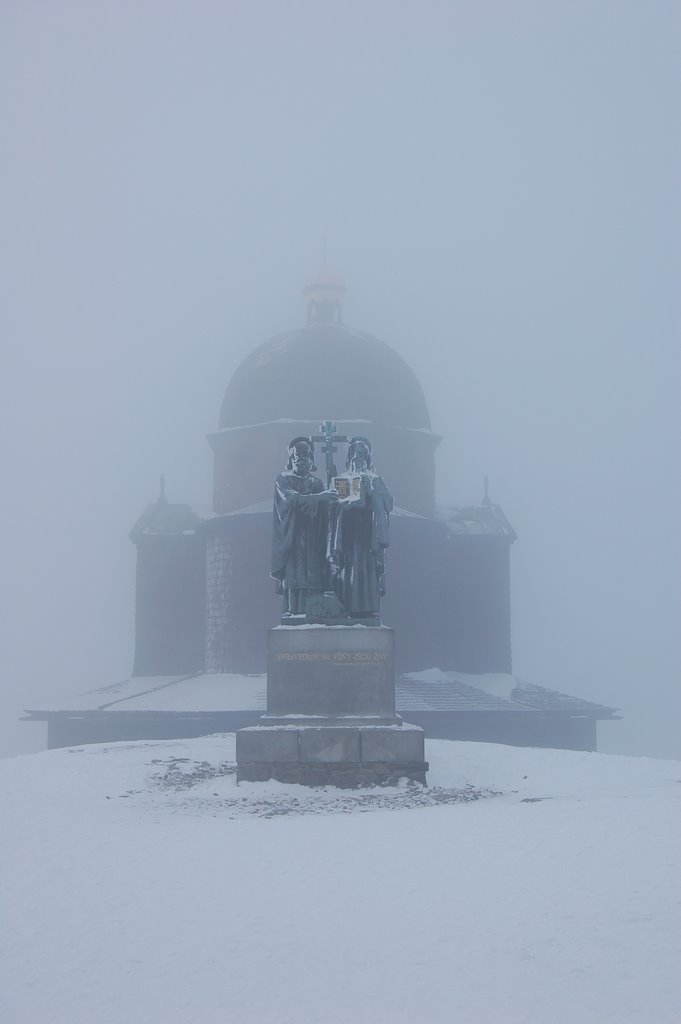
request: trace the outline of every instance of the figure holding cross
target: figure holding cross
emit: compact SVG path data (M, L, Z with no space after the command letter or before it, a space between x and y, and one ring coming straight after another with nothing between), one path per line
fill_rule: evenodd
M326 557L329 532L328 506L339 501L336 490L325 489L321 480L314 473L314 451L312 438L301 436L293 439L288 446L288 461L286 467L276 478L273 513L272 576L277 582L277 592L284 596L284 616L307 617L310 599L327 591L330 585L330 568Z
M327 488L331 489L333 478L337 476L337 471L334 459L334 455L337 450L337 443L346 443L350 439L345 435L338 435L336 426L331 420L326 420L320 427L320 434L311 436L311 441L322 445L321 449L325 456L327 479Z

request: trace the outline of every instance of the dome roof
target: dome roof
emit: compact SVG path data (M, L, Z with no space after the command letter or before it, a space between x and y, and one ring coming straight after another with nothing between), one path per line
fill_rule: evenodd
M322 421L329 418L337 421L367 420L387 425L430 430L430 420L423 392L414 372L394 350L380 340L337 323L313 322L302 328L273 338L259 347L246 358L235 372L227 388L220 412L219 428L244 426L284 419Z

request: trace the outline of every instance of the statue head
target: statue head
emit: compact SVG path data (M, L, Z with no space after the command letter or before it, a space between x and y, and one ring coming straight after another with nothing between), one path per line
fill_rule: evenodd
M353 470L359 472L373 470L372 459L372 446L368 438L361 436L355 436L350 439L347 456L346 465L346 470Z
M296 475L300 476L304 476L317 468L314 464L314 447L309 437L300 436L293 439L288 446L288 456L289 456L286 469L293 470Z

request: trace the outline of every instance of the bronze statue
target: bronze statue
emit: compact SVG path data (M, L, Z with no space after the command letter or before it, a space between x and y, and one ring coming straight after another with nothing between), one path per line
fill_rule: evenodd
M376 474L372 461L372 444L366 437L351 437L348 449L345 474L335 480L341 499L333 511L329 547L329 558L332 568L333 586L350 618L368 621L380 621L380 600L385 591L386 555L389 544L389 515L393 508L393 500L382 478Z
M284 615L307 616L309 599L316 594L320 595L329 589L330 575L326 554L329 524L328 505L338 501L336 490L326 490L321 480L314 473L314 448L309 437L300 436L293 439L288 446L288 460L285 470L276 478L274 499L273 524L272 575L277 582L277 592L284 596Z
M394 501L372 463L372 444L366 437L334 437L335 426L327 421L319 438L298 437L289 442L287 468L275 479L272 574L284 599L282 622L297 624L316 622L339 624L358 622L368 624L380 624L380 600L385 591L386 551L389 544L389 517ZM329 480L327 490L314 472L314 441L324 442ZM349 440L345 473L334 476L333 455L336 442Z

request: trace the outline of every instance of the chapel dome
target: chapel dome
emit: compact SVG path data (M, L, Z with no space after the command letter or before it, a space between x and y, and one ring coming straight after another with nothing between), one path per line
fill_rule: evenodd
M430 420L424 394L414 372L394 350L377 338L349 328L338 322L327 322L313 319L307 326L275 337L261 345L244 360L234 374L227 388L220 411L219 428L240 427L286 419L321 422L330 418L347 424L351 420L368 421L389 426L430 430Z

